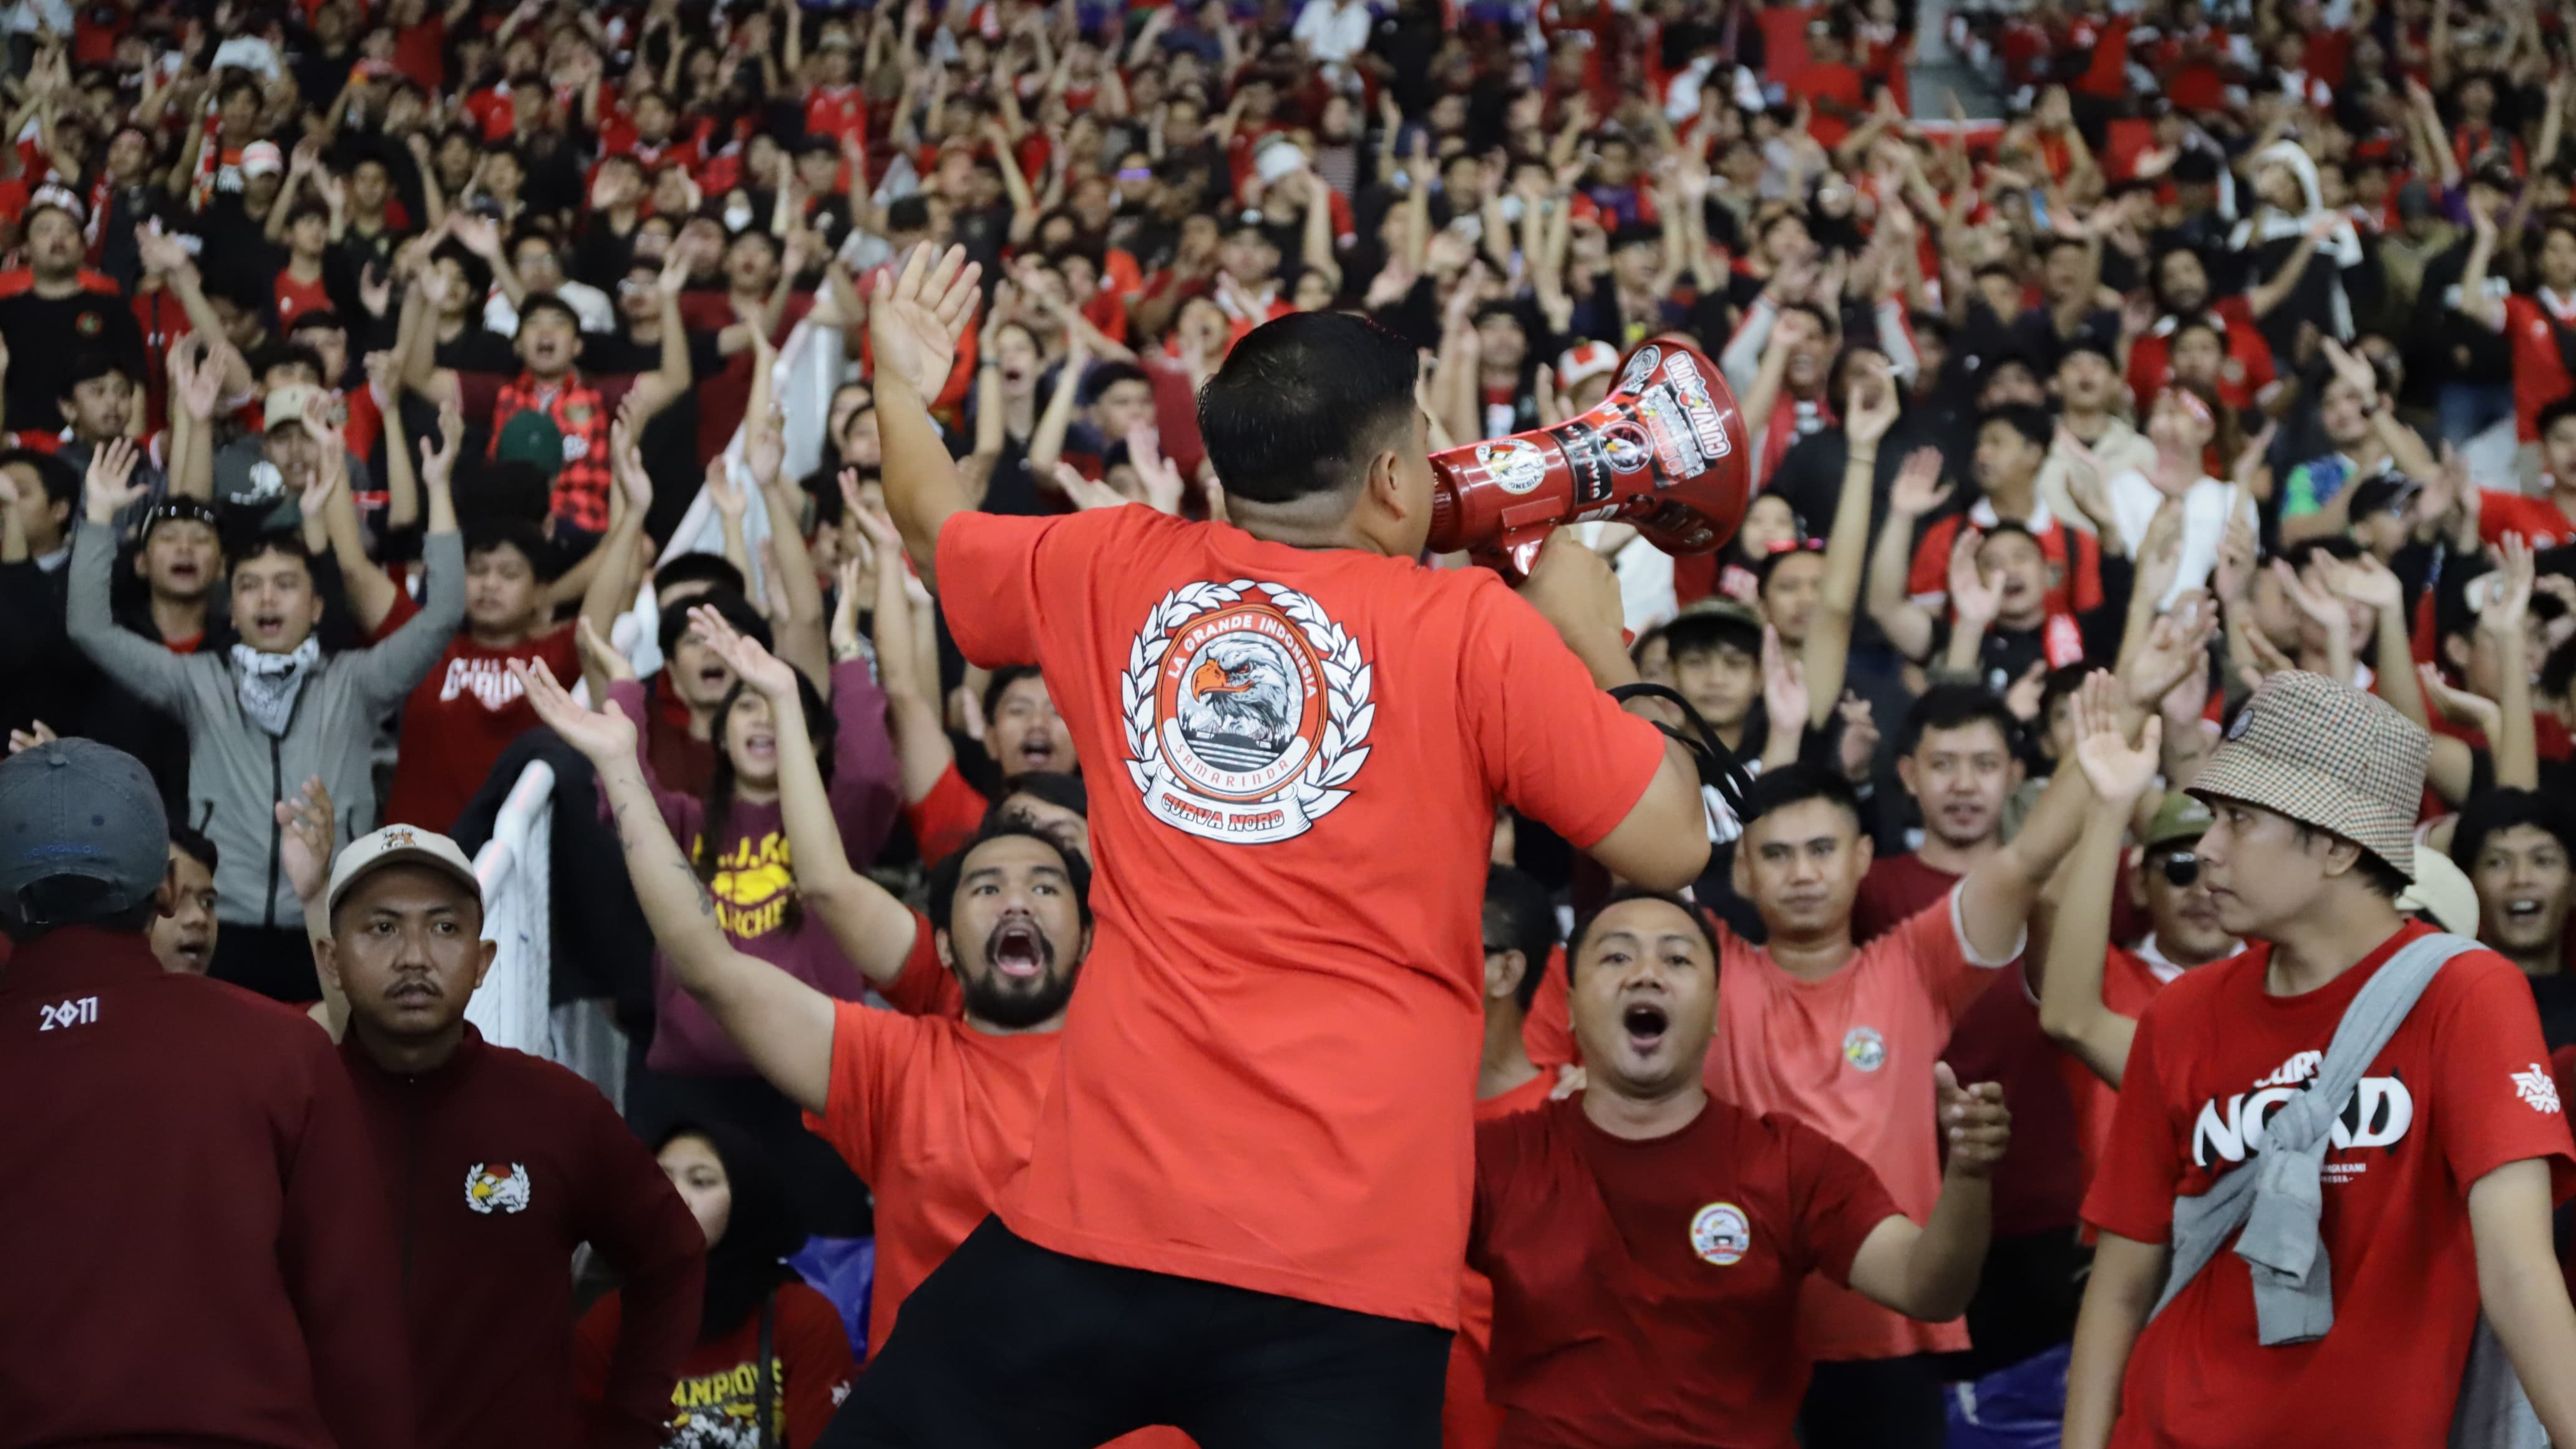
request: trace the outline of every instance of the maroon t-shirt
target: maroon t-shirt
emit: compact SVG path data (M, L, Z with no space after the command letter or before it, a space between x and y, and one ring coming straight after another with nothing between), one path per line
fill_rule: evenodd
M1858 888L1854 903L1851 934L1855 946L1867 943L1945 897L1962 877L1924 864L1918 855L1910 854L1877 857Z
M1785 1116L1757 1116L1713 1098L1687 1127L1661 1138L1638 1142L1614 1137L1590 1122L1577 1097L1479 1125L1469 1263L1494 1282L1494 1316L1487 1395L1506 1412L1496 1449L1613 1444L1684 1444L1769 1449L1786 1444L1810 1372L1794 1334L1801 1281L1812 1271L1842 1285L1867 1234L1899 1211L1869 1166L1829 1138Z

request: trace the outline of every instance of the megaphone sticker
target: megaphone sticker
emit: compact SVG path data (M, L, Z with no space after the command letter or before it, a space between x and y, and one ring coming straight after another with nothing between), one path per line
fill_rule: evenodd
M1546 480L1548 469L1546 457L1536 445L1516 437L1508 437L1500 440L1476 444L1473 457L1504 492L1517 496L1524 496L1537 490Z

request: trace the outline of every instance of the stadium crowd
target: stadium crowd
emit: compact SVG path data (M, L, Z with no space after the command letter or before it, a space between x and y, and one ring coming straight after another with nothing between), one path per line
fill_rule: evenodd
M0 1209L0 1445L835 1445L2054 1446L2439 1442L2501 1385L2575 1441L2575 1153L2560 1105L2576 1076L2576 4L2510 0L2038 0L1988 9L1739 0L887 0L870 8L763 0L15 0L0 9L0 723L0 1151L44 1174ZM1566 423L1656 338L1700 348L1742 409L1752 498L1720 551L1674 558L1624 522L1569 523L1520 580L1426 548L1425 455ZM626 1058L595 1080L484 1040L463 1013L494 959L474 859L531 761L552 767L550 997L614 1023ZM1108 1346L1073 1367L976 1349L1001 1321ZM1667 686L1735 762L1667 742L1679 711L1604 690ZM2002 120L1911 96L1934 73L1992 85Z

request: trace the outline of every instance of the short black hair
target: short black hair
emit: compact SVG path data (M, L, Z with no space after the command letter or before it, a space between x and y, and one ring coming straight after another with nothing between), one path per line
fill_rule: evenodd
M558 313L578 334L581 326L579 313L558 295L551 292L533 292L526 295L518 309L521 326L540 312Z
M321 330L348 331L347 322L336 309L327 306L298 312L286 330L290 338L300 333Z
M2570 393L2555 400L2543 407L2537 415L2535 425L2537 433L2544 438L2557 423L2576 416L2576 393Z
M475 518L462 529L465 556L469 562L476 555L504 547L515 549L526 559L539 583L550 583L561 571L556 551L546 538L541 526L527 519L511 516Z
M1255 328L1237 343L1199 395L1198 420L1205 447L1227 494L1257 503L1284 504L1314 495L1354 491L1370 458L1383 447L1410 447L1419 363L1413 343L1372 322L1338 312L1295 313Z
M2576 820L2563 805L2534 791L2511 788L2497 788L2472 797L2462 809L2454 829L2449 856L2463 871L2473 870L2486 841L2494 835L2523 826L2539 828L2557 839L2562 849L2576 854Z
M2544 661L2537 683L2542 698L2549 700L2563 700L2576 683L2576 638L2570 638L2553 649Z
M1052 848L1059 856L1078 906L1081 924L1088 929L1094 920L1088 896L1091 879L1091 867L1071 845L1053 832L1020 816L989 817L965 845L933 865L925 884L928 898L926 913L934 929L945 932L951 928L954 902L968 858L980 847L995 840L1010 838L1034 839Z
M271 554L292 558L302 563L310 575L314 570L314 557L298 529L269 528L257 531L238 547L227 544L225 548L228 562L235 568Z
M1686 656L1712 653L1722 648L1734 650L1756 660L1761 657L1763 638L1760 626L1742 617L1719 611L1680 614L1664 629L1668 657L1677 662Z
M1558 939L1557 917L1546 890L1527 874L1509 865L1490 866L1483 903L1483 935L1487 949L1519 950L1526 964L1513 996L1523 1013L1530 1009Z
M1998 697L1980 685L1946 684L1930 688L1910 705L1901 730L1898 754L1911 755L1927 732L1960 729L1982 721L1995 725L2008 752L2018 747L2020 724Z
M1822 549L1802 541L1799 545L1775 549L1754 562L1752 570L1756 580L1756 595L1766 597L1769 584L1786 560L1802 556L1816 559L1821 564L1824 558ZM1801 519L1800 526L1803 535L1805 525Z
M129 382L135 381L110 352L102 348L84 348L76 351L63 377L58 397L63 403L74 401L75 390L79 384L111 375L126 377Z
M714 591L740 596L747 594L748 584L740 569L719 554L704 552L687 552L665 561L653 571L652 584L657 592L668 587L700 582L708 583Z
M267 373L281 367L300 366L308 369L325 384L334 381L327 376L322 358L318 350L309 344L290 341L275 341L255 350L248 363L254 377L264 380Z
M1980 431L1988 425L1999 422L2007 424L2040 449L2045 450L2051 446L2055 425L2047 413L2038 406L2030 404L2005 404L1987 410L1977 419Z
M1151 385L1153 379L1141 367L1128 363L1112 361L1094 364L1086 374L1080 394L1089 402L1096 403L1110 387L1126 382L1139 382Z
M79 509L83 482L81 472L55 454L29 448L0 449L0 468L23 463L35 471L50 502L63 504L75 510Z
M987 815L1004 810L1011 796L1025 795L1084 817L1088 817L1087 788L1079 775L1058 771L1032 771L1012 777L995 798Z
M1577 920L1566 944L1568 979L1572 981L1583 945L1603 915L1615 907L1635 900L1654 900L1673 906L1689 918L1710 951L1713 964L1722 965L1722 955L1715 929L1706 913L1692 901L1677 892L1653 892L1634 887L1620 887L1592 911Z
M718 588L686 601L686 607L661 611L657 633L660 651L667 665L679 641L689 628L688 611L702 604L715 610L732 628L766 648L772 647L772 635L767 622L741 595Z
M1854 786L1839 772L1798 762L1759 774L1747 789L1737 814L1747 832L1763 815L1813 800L1822 800L1840 808L1852 818L1856 831L1862 824L1861 802Z
M889 232L910 232L927 230L931 222L927 197L919 192L893 200L886 210L886 225Z
M1010 665L993 671L989 677L980 701L985 717L988 721L994 717L1001 699L1010 686L1025 679L1038 678L1043 683L1042 671L1035 665Z
M169 844L202 865L211 876L219 869L219 856L217 848L213 842L197 830L181 823L172 823L168 828Z

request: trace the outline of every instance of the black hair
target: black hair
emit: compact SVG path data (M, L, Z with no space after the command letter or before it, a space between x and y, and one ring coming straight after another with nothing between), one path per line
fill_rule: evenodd
M2548 654L2536 681L2541 697L2547 700L2561 700L2567 696L2572 685L2576 685L2576 637L2562 642Z
M1660 623L1650 627L1637 635L1630 647L1629 652L1632 662L1641 661L1648 648L1658 641L1667 641L1668 624Z
M58 396L61 402L72 403L77 385L110 375L125 376L129 382L133 381L111 353L102 348L84 348L76 351L64 375Z
M182 823L173 823L168 827L169 844L202 865L211 876L217 872L219 865L218 849L211 840L197 830Z
M1022 817L1006 815L987 819L970 841L932 866L925 883L927 893L926 914L935 931L951 930L954 903L967 859L984 844L1004 838L1027 838L1042 842L1058 853L1077 904L1081 924L1088 930L1094 920L1089 897L1091 868L1081 855L1055 833Z
M83 483L81 473L57 455L28 448L0 449L0 468L23 463L34 470L50 502L63 504L75 510L79 509Z
M994 800L987 813L988 819L994 814L1005 810L1011 797L1025 795L1086 818L1088 814L1087 788L1079 775L1056 771L1032 771L1012 777Z
M1654 900L1673 906L1687 917L1709 949L1714 968L1722 961L1722 953L1714 927L1705 912L1694 903L1677 892L1653 892L1634 887L1620 887L1591 912L1577 920L1566 944L1568 979L1572 982L1582 947L1602 916L1615 907L1635 900Z
M1419 364L1413 343L1372 322L1337 312L1295 313L1255 328L1236 344L1198 398L1198 422L1208 455L1229 495L1260 504L1288 504L1313 495L1355 492L1370 458L1383 447L1409 447Z
M316 201L304 200L291 207L286 218L286 225L290 227L308 218L328 223L330 214L326 206Z
M248 363L254 377L264 380L267 373L280 367L299 366L309 368L322 383L334 381L328 377L319 351L309 344L289 341L276 341L255 350Z
M729 716L750 690L738 677L711 716L709 736L715 748L692 865L700 881L712 885L721 864L723 853L732 846L730 820L738 789L737 773L724 742ZM828 786L833 772L837 723L830 706L801 669L791 667L810 742L822 780ZM778 929L788 933L802 924L801 894L790 885L783 903Z
M1979 685L1947 684L1932 687L1912 703L1903 722L1897 753L1911 755L1927 732L1961 729L1982 721L1994 724L2008 753L2017 747L2020 736L2020 724L1995 694Z
M2057 702L2077 693L2096 666L2081 662L2051 668L2043 677L2035 732L2042 734Z
M1082 389L1082 397L1095 404L1112 386L1129 382L1151 383L1152 379L1142 368L1129 363L1111 361L1093 364L1085 378Z
M1985 410L1978 419L1979 429L1998 422L2006 424L2044 452L2051 446L2055 425L2044 410L2033 404L2005 404Z
M348 330L346 321L338 311L330 307L320 307L299 312L288 326L287 335L291 338L300 333L317 330L336 330L344 332ZM298 344L308 347L312 344Z
M491 285L491 271L488 263L457 241L450 239L439 244L431 253L432 260L444 258L456 261L466 282L465 297L469 301L468 316L480 316L479 309L470 306L471 299L487 295Z
M298 529L263 529L253 534L237 548L227 544L225 550L228 561L235 568L271 554L292 558L302 563L310 575L314 570L314 557Z
M2464 871L2472 870L2489 837L2525 825L2545 831L2558 841L2562 849L2576 854L2576 821L2562 804L2534 791L2511 788L2498 788L2473 796L2463 807L2455 826L2450 847L2450 859Z
M527 519L511 516L477 518L462 528L465 558L470 562L473 557L505 546L517 550L527 561L539 583L549 583L560 574L556 552L550 545L540 525Z
M2303 572L2321 554L2341 562L2358 562L2364 551L2360 544L2345 534L2314 537L2287 545L2281 551L2281 556L2294 570Z
M1766 596L1769 583L1787 559L1803 556L1813 557L1821 563L1824 556L1821 550L1809 546L1802 545L1775 549L1753 563L1752 571L1755 575L1757 596Z
M1710 610L1679 615L1668 624L1665 631L1668 656L1677 663L1686 656L1713 652L1720 648L1732 649L1758 660L1762 649L1762 632L1759 625L1746 618L1726 612Z
M1851 817L1857 831L1862 821L1861 803L1854 786L1837 770L1823 769L1800 762L1762 773L1746 791L1738 815L1747 831L1763 816L1778 810L1817 799L1835 806Z
M1527 874L1507 865L1490 866L1483 903L1483 932L1487 949L1519 950L1526 963L1513 995L1524 1014L1531 1008L1554 947L1558 944L1557 916L1545 889Z
M987 721L994 717L1003 696L1010 686L1026 679L1038 678L1043 682L1041 669L1033 665L1011 665L992 671L979 701Z
M738 632L767 648L771 647L772 637L767 621L754 610L740 594L719 587L685 601L686 607L661 610L656 640L666 661L671 658L679 641L689 628L688 609L701 605L715 609L724 620Z
M2116 376L2120 371L2120 363L2112 347L2095 334L2087 332L2079 334L2061 345L2058 361L2061 370L2065 361L2079 354L2089 354L2097 356L2110 366Z
M889 232L910 232L927 230L930 224L930 217L926 195L915 193L897 199L890 203L886 212L886 222Z
M677 585L699 582L709 583L714 591L741 597L747 593L748 583L740 569L719 554L704 552L687 552L663 562L653 570L652 583L656 591Z
M801 1248L807 1231L764 1149L743 1131L723 1122L690 1120L673 1124L653 1143L656 1156L678 1138L694 1136L705 1140L723 1167L731 1203L722 1237L707 1248L698 1341L705 1344L741 1328L775 1289L797 1277L784 1260Z
M2570 393L2555 400L2542 408L2537 415L2535 425L2537 433L2544 438L2557 423L2576 416L2576 393Z
M2045 546L2027 524L2019 520L1999 518L1994 524L1983 526L1977 530L1982 536L1979 547L1983 547L1983 542L2003 537L2020 537L2028 540L2045 552Z
M540 312L550 312L560 315L578 334L581 324L579 314L571 305L553 292L532 292L527 295L517 309L522 329L528 321Z

